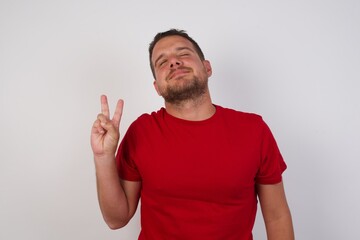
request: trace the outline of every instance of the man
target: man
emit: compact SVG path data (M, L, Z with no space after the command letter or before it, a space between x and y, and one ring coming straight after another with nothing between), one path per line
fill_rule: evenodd
M142 115L132 123L122 141L116 154L119 138L119 127L123 106L123 100L118 101L114 115L111 120L106 96L101 96L101 105L102 113L98 115L92 129L91 140L95 163L99 203L104 219L112 230L125 226L134 215L141 196L141 231L139 236L140 240L183 239L251 240L257 205L257 196L259 199L269 240L290 240L294 238L291 216L286 200L281 175L286 167L271 132L260 116L224 108L212 103L208 87L208 79L212 73L211 64L205 57L197 43L183 31L173 29L156 35L149 48L151 68L155 79L154 86L158 94L165 99L165 107L156 112Z

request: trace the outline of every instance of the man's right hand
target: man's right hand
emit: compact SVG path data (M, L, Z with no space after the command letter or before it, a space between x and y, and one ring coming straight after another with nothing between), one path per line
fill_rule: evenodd
M120 134L119 129L123 107L123 100L118 100L113 117L110 120L110 115L107 97L103 94L101 97L101 112L98 116L92 127L91 134L91 145L94 155L96 174L97 191L100 208L105 221L111 229L117 229L126 225L134 215L136 211L140 196L141 182L121 180L119 177L115 160L115 153L117 149Z
M106 158L110 156L114 157L117 147L119 140L120 133L119 132L119 127L120 123L124 104L123 100L118 100L114 114L112 119L110 119L110 114L108 102L106 95L101 95L101 111L93 125L91 133L91 145L95 158Z

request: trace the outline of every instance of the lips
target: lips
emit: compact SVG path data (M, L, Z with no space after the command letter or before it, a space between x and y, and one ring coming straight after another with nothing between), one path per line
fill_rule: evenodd
M177 68L179 69L172 70L168 76L169 81L171 79L173 79L182 75L184 75L192 71L190 70L192 69L186 68Z

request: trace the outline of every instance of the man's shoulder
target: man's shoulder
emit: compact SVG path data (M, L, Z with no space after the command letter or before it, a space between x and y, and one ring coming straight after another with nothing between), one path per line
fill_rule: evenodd
M160 118L164 115L164 113L165 109L163 107L158 110L154 111L150 113L144 113L139 116L134 122L141 122L145 121L145 122Z
M226 118L228 118L237 121L241 121L258 122L262 122L262 116L256 113L242 111L231 108L224 107L222 106L216 105L217 110L218 110L220 115Z
M155 124L160 121L163 117L165 109L164 108L160 108L159 110L154 111L150 113L144 113L142 114L133 121L131 125L131 128L137 128L141 126L147 126Z

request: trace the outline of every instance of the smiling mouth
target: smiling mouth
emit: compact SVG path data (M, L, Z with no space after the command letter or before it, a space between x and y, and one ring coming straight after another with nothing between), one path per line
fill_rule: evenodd
M169 74L168 80L175 79L182 76L187 74L191 72L190 71L189 69L182 68L184 69L177 69L173 71L173 72Z

